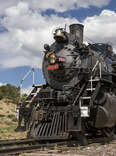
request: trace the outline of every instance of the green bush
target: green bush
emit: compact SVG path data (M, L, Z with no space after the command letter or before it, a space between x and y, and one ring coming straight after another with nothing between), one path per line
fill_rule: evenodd
M0 100L3 99L8 99L12 101L14 103L18 103L20 96L20 88L12 85L11 84L7 84L7 85L0 86Z

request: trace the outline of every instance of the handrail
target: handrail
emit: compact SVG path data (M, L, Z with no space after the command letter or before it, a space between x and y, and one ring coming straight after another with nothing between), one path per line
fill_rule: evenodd
M21 96L22 85L26 78L32 73L32 81L33 85L31 86L35 86L35 76L34 72L35 74L35 70L36 69L33 68L29 69L29 70L24 76L20 82L19 88L20 90L20 98L18 104L21 104L22 101L21 100L22 94ZM18 107L18 106L17 105L17 107Z
M32 73L33 74L32 77L32 82L34 86L35 82L35 77L34 72L34 68L31 68L24 76L20 83L20 88L22 88L22 85L25 79Z
M99 72L100 79L102 76L101 66L102 68L101 63L99 60L97 60L95 65L94 66L92 70L93 73L98 65L99 65L99 70L100 74Z

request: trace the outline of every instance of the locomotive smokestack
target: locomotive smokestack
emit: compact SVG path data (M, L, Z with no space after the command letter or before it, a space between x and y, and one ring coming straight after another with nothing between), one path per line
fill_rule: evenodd
M75 40L77 40L81 45L83 42L83 29L85 27L81 24L73 24L69 26L71 35L75 38ZM74 36L75 36L76 37L74 37Z

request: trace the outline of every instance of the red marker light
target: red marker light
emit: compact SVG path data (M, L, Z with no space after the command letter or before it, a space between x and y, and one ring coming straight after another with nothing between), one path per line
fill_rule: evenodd
M65 58L61 57L59 57L59 62L65 62L66 61Z

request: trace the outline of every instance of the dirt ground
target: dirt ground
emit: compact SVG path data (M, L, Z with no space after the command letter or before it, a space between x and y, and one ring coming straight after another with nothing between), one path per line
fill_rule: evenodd
M59 147L54 147L54 149L53 150L47 149L43 149L39 151L28 153L24 153L19 155L22 156L116 156L116 141L113 141L109 143L102 145L104 144L96 143L92 144L85 147L80 146L76 147L69 147L65 146Z
M44 148L45 149L38 150L40 151L36 151L29 153L24 153L19 155L22 156L116 156L116 141L112 141L112 142L105 144L104 145L99 143L95 144L96 143L87 146L85 147L80 146L70 147L65 146L59 147L55 146L53 150ZM14 131L17 126L17 122L15 109L15 105L9 102L4 101L0 101L0 140L5 139L12 139L25 138L26 136L26 132L16 132Z

